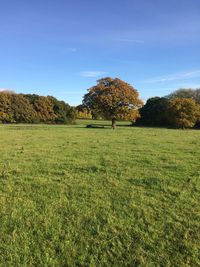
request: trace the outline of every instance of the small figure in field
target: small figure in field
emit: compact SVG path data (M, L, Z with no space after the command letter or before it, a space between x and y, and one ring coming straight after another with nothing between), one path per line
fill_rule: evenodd
M116 117L112 118L112 129L114 130L116 127L116 118L114 118Z

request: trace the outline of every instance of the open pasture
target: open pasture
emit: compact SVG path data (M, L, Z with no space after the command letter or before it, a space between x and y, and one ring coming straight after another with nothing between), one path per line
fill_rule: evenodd
M108 127L101 129L96 128L90 129L85 128L86 121L78 121L78 125L66 126L28 125L0 125L0 266L153 266L200 266L200 163L200 131L190 130L177 130L150 128L119 127L114 131Z

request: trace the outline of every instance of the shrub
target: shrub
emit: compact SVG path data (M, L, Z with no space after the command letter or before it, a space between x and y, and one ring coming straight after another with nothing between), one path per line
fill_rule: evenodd
M154 97L149 99L148 99L145 105L139 110L140 114L140 118L137 120L136 124L142 125L153 126L163 126L168 125L167 111L168 105L168 100L165 98L158 97Z
M196 103L193 99L187 98L174 98L169 101L168 110L167 114L169 123L174 127L181 128L191 128L195 126L200 117L200 105Z

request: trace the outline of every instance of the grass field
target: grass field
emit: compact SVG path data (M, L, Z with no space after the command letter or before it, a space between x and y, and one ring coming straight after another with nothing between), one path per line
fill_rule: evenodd
M91 129L85 128L86 121L78 121L78 125L68 126L20 125L0 125L0 132L0 266L59 266L153 266L178 266L200 266L200 131L159 129L148 128L118 127L115 132L109 128Z

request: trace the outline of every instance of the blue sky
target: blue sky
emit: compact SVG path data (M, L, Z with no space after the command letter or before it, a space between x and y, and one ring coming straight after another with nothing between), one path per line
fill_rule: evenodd
M194 0L108 0L75 0L71 1L65 0L0 0L0 89L5 88L24 93L36 93L42 95L52 95L73 105L80 104L83 96L88 88L96 84L96 80L104 76L117 77L130 83L137 89L144 100L153 96L163 96L178 88L200 87L200 0Z

